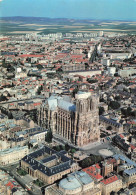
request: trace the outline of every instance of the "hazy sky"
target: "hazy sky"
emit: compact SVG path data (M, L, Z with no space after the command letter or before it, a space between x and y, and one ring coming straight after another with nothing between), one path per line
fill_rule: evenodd
M41 17L62 18L78 18L85 19L83 18L92 19L105 19L126 20L135 20L136 22L136 0L0 0L0 12L1 16L30 16Z

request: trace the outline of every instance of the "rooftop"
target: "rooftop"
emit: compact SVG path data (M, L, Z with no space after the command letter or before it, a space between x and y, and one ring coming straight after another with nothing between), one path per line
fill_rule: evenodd
M67 111L73 111L73 113L76 109L76 106L73 104L67 101L61 100L59 100L58 105L58 107Z
M130 176L134 174L136 174L136 168L131 168L133 169L127 169L123 172L126 174Z
M117 176L113 176L107 179L105 179L101 181L103 184L107 185L118 180L118 177Z
M59 184L60 187L64 189L71 190L78 189L76 188L80 188L83 186L81 185L86 185L93 182L93 181L90 176L86 173L82 171L79 171L68 175L68 177L64 179L61 180Z
M18 146L16 147L10 148L5 150L1 150L0 153L0 155L4 155L10 153L23 150L23 149L27 149L28 147L27 146L23 146L23 147Z
M128 158L122 155L118 154L114 155L113 158L115 158L117 161L119 159L126 162L126 164L132 165L132 166L136 167L136 163L131 160Z
M83 169L83 171L90 175L92 177L98 180L101 179L103 179L103 176L98 173L97 170L97 169L101 169L100 168L98 164L95 166L91 166Z
M65 170L69 169L73 163L73 161L69 158L66 155L65 157L66 152L64 151L57 152L54 150L46 146L44 146L44 147L30 154L25 156L22 160L26 162L26 163L30 165L33 170L38 170L45 174L49 176L56 174ZM47 167L47 166L43 164L51 161L56 159L59 159L60 163L55 166L49 167ZM48 154L49 156L39 161L37 159L38 157L45 156L45 154Z

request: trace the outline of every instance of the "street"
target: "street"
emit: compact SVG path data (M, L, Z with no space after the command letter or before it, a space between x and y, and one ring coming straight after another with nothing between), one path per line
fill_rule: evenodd
M26 190L26 184L29 185L28 180L27 181L25 177L25 181L22 176L21 176L17 173L16 172L16 168L19 164L18 163L13 165L2 167L0 167L0 169L6 172L18 182L22 187L22 188ZM33 186L33 191L31 190L27 190L27 193L31 195L42 195L40 188L39 189L37 185L37 188L34 184Z

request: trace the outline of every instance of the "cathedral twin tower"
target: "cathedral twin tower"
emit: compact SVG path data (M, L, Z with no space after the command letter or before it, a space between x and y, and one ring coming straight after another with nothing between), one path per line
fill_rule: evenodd
M52 132L54 137L64 141L64 142L68 143L81 147L90 143L95 142L100 140L99 122L98 105L99 99L97 95L95 94L92 95L90 92L79 92L76 96L74 100L72 101L69 96L67 96L61 97L56 95L52 95L50 98L45 101L40 108L38 117L39 125L48 129L51 129Z

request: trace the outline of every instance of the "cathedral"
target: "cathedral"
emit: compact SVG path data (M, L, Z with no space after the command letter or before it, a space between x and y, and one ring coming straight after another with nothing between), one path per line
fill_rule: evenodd
M58 137L63 140L79 147L82 147L90 143L95 142L100 140L99 121L98 106L99 98L97 94L92 94L89 92L82 92L80 91L77 93L73 101L69 96L60 97L62 96L54 95L50 96L41 106L39 111L38 118L39 125L48 129L51 129L52 132L54 137Z

